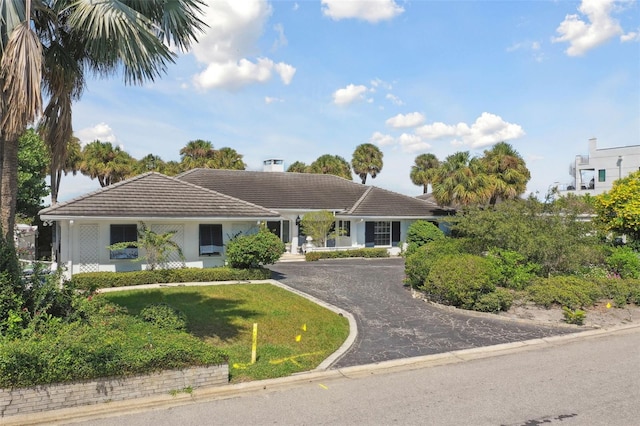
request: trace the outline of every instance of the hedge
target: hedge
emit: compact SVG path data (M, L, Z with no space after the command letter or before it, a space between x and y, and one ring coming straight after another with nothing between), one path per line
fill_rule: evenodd
M203 282L215 281L258 280L269 279L271 272L267 269L262 268L248 269L239 269L224 267L216 268L191 268L156 270L149 270L126 272L97 272L74 274L71 280L75 288L92 291L101 288L131 286L160 283Z
M364 258L381 258L390 257L390 256L386 248L363 248L359 249L354 249L334 251L313 251L305 254L305 261L316 261L322 259L351 258L357 257Z

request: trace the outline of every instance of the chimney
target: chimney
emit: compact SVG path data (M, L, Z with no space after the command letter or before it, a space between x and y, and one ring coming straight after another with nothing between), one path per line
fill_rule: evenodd
M263 161L263 171L266 172L284 172L284 161L281 159L268 159Z

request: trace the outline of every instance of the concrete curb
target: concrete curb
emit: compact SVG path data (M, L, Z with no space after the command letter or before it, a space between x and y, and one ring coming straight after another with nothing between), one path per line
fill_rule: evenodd
M580 339L594 339L608 336L640 332L640 325L633 324L605 329L590 330L571 334L491 346L454 351L437 354L382 362L333 370L316 370L283 378L250 382L207 388L196 389L192 394L165 395L59 410L4 418L2 424L8 426L70 423L147 411L156 408L166 408L183 405L232 398L262 392L272 392L306 384L321 383L343 378L353 379L374 374L387 374L398 371L405 371L473 361L485 358L506 355L546 347L552 347L571 343Z

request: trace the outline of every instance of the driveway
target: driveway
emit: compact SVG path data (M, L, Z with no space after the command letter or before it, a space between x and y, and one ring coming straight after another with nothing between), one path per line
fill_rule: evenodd
M272 277L282 283L316 297L351 313L355 316L358 326L358 336L351 349L332 366L336 368L373 363L383 361L520 341L575 332L568 328L542 326L494 318L489 315L469 315L433 306L411 296L411 292L402 284L404 273L404 258L384 259L352 259L322 260L315 262L286 262L271 265Z

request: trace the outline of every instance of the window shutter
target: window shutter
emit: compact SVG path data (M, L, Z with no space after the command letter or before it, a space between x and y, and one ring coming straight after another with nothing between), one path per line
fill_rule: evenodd
M391 237L392 242L392 246L396 246L400 241L400 223L399 221L396 221L392 222L392 239Z
M374 230L375 222L365 222L365 246L369 247L374 246L375 242L375 237Z

